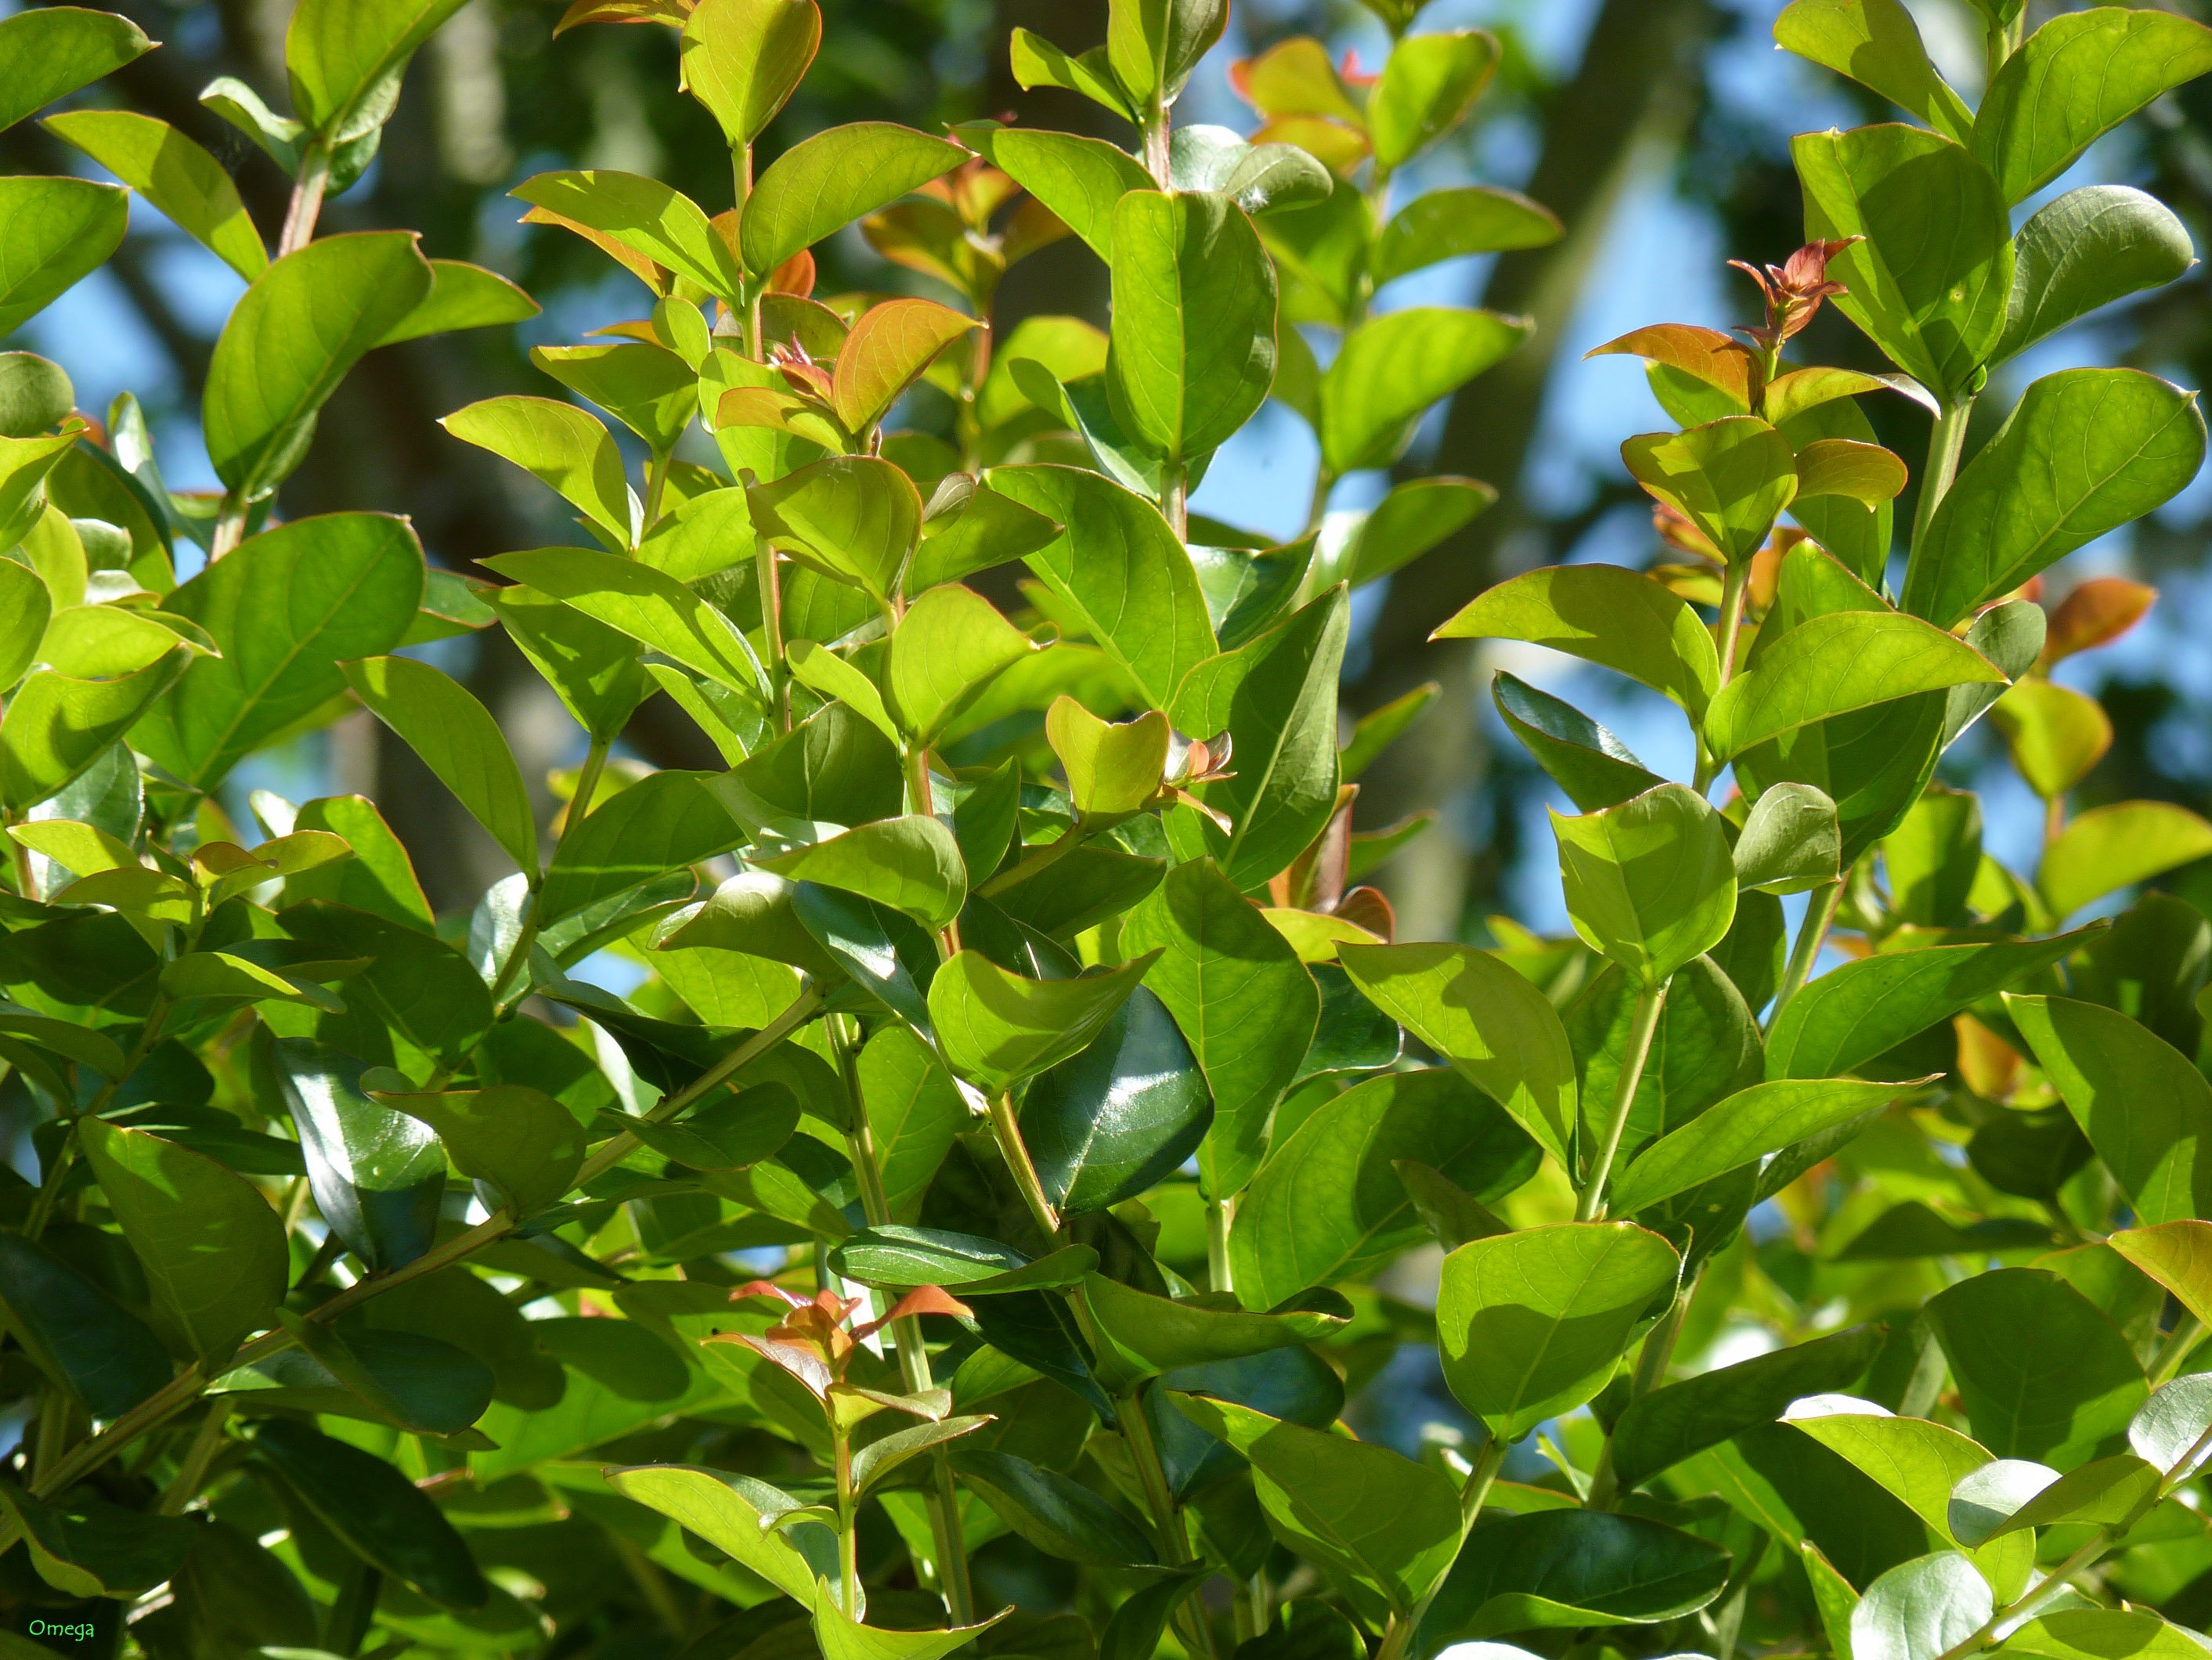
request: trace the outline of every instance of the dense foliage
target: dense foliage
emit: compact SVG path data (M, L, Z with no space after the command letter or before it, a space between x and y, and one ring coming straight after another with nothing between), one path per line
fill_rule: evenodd
M1405 0L1372 0L1395 44L1372 78L1294 39L1237 70L1259 131L1172 125L1176 94L1224 26L1220 0L1115 0L1106 44L1083 53L1018 32L1015 76L1090 98L1133 137L858 123L754 157L821 41L814 0L578 0L561 25L665 26L732 155L730 210L608 170L540 173L516 194L638 279L647 315L532 357L568 396L495 397L444 423L565 499L586 541L489 558L497 584L430 565L406 520L365 510L285 520L274 507L336 386L377 347L534 314L514 285L392 231L316 236L321 206L372 164L408 64L454 0L302 0L285 38L293 116L228 80L204 97L295 182L274 257L215 156L165 122L85 97L43 124L118 179L0 178L0 331L30 318L114 252L135 192L247 279L210 366L203 425L220 497L167 490L130 398L93 422L54 362L0 355L0 779L11 887L0 899L0 1055L40 1179L0 1175L0 1395L23 1428L0 1487L1 1650L230 1660L252 1650L929 1660L948 1654L1395 1660L1507 1638L1522 1652L1830 1651L1848 1660L2197 1656L2212 1580L2197 1469L2212 1447L2212 1164L2203 1010L2212 921L2168 896L2068 929L2099 903L2212 851L2212 824L2158 802L2067 810L2111 727L2050 669L2130 627L2153 595L2110 578L2039 604L2044 570L2175 496L2203 459L2196 397L2140 370L2075 367L2038 379L1971 458L1967 419L1995 365L2192 263L2174 216L2127 186L2050 192L2098 137L2212 66L2212 31L2167 13L2100 7L2026 27L2020 3L1984 0L1990 81L1975 110L1938 76L1899 0L1796 0L1775 33L1914 118L1798 140L1807 245L1750 273L1764 306L1741 335L1660 322L1620 338L1679 426L1623 447L1667 550L1652 568L1547 567L1492 587L1443 632L1553 648L1672 699L1695 739L1694 776L1666 781L1572 706L1501 672L1498 713L1579 812L1553 818L1573 937L1403 944L1366 873L1425 826L1353 833L1357 779L1433 693L1339 727L1351 593L1437 547L1492 500L1474 480L1411 478L1358 514L1326 511L1336 480L1398 463L1425 411L1514 350L1527 325L1478 309L1373 305L1399 276L1558 234L1542 206L1482 185L1394 194L1393 174L1467 118L1499 54L1480 31L1417 33ZM466 912L439 915L374 803L245 788L246 763L365 709L406 744L516 867ZM1312 425L1322 459L1306 535L1278 547L1188 510L1209 459L1273 396ZM495 628L543 674L587 745L545 827L496 721L441 664ZM150 49L121 18L52 6L0 21L0 124L28 118ZM1979 802L1934 780L1944 751L1985 714L2048 812L2032 875L1984 854ZM1043 316L994 338L992 300L1009 265L1073 235L1111 272L1111 328ZM814 246L851 225L939 295L814 295ZM616 751L641 704L665 695L724 768L650 770ZM1879 375L1789 359L1820 307L1840 309L1895 366ZM1932 439L1916 481L1858 403L1923 404ZM1410 1423L1385 1377L1440 1379L1437 1424Z

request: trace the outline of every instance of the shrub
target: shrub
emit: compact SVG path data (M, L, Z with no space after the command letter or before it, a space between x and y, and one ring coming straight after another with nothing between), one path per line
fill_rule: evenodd
M2212 923L2164 895L2070 930L2085 909L2212 849L2212 824L2151 801L2065 812L2110 729L2050 668L2124 631L2151 596L2107 578L2041 608L2042 572L2181 490L2205 444L2195 398L2137 368L2073 368L2034 380L1969 459L1968 420L1994 369L2072 319L2188 268L2187 233L2141 192L2090 185L2012 220L2100 135L2212 64L2212 30L2154 10L1986 13L1990 80L1975 111L1936 75L1897 0L1796 0L1776 34L1914 118L1796 140L1808 245L1753 275L1765 305L1741 336L1662 322L1620 338L1680 428L1627 442L1668 562L1532 570L1487 590L1443 632L1549 646L1649 686L1691 723L1694 777L1666 781L1570 704L1500 673L1498 713L1578 810L1553 817L1572 938L1404 943L1366 873L1419 829L1352 830L1359 770L1422 712L1421 693L1339 733L1349 594L1443 543L1492 498L1473 480L1409 477L1364 514L1322 514L1339 477L1398 465L1424 412L1514 349L1526 326L1479 309L1372 306L1397 276L1558 234L1540 205L1476 185L1403 199L1393 174L1466 117L1499 55L1481 31L1412 33L1413 5L1376 0L1395 45L1372 81L1292 40L1237 71L1261 131L1171 126L1176 95L1224 22L1221 0L1115 0L1107 44L1081 54L1018 31L1015 74L1088 96L1134 137L860 123L755 156L820 40L813 0L579 0L562 24L659 23L732 150L736 204L718 214L645 177L564 170L523 184L529 220L590 240L649 291L647 316L533 358L566 394L491 398L444 423L564 499L586 541L488 558L498 586L429 567L407 520L367 509L289 520L274 505L333 388L369 350L533 313L513 285L391 230L317 237L319 211L370 162L407 63L454 4L301 0L286 40L293 117L225 82L205 98L296 181L274 258L212 155L151 117L86 104L46 122L249 279L212 356L203 419L219 502L165 490L132 400L90 422L55 363L0 357L0 794L10 848L0 1049L40 1176L0 1188L0 1378L25 1432L0 1486L0 1596L25 1633L193 1660L267 1651L933 1656L1418 1656L1507 1636L1545 1653L1824 1649L1852 1660L2194 1653L2209 1596L2196 1470L2212 1442L2212 1374L2191 1371L2212 1300L2203 988ZM367 799L238 797L240 765L362 707L396 733L515 865L466 915L434 915L405 848ZM18 325L114 251L128 192L78 178L6 178L0 328ZM541 673L588 741L550 830L488 710L418 646L496 628ZM1270 394L1313 426L1322 461L1307 533L1277 547L1189 512L1191 487ZM54 7L0 21L0 115L26 118L149 49L121 18ZM2032 880L1983 852L1980 804L1935 777L1944 752L1985 714L2049 813ZM992 298L1008 265L1073 234L1111 270L1111 327L1045 316L994 339ZM814 296L812 246L853 225L953 299ZM720 754L721 769L648 771L614 752L639 705L665 694ZM1924 404L1933 432L1901 566L1891 556L1907 477L1858 400ZM1788 344L1824 303L1856 324L1894 374L1792 362ZM1461 1429L1409 1419L1401 1356L1441 1373Z

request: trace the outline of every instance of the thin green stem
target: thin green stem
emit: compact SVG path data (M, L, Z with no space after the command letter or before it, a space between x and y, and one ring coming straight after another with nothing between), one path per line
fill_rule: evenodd
M1462 1541L1477 1523L1502 1467L1510 1447L1494 1438L1486 1441L1474 1460L1460 1493L1461 1529ZM1441 1575L1407 1614L1391 1616L1376 1660L1401 1660L1444 1582Z
M1060 1224L1058 1213L1043 1190L1040 1178L1020 1131L1010 1091L1000 1091L991 1098L989 1113L992 1132L1031 1216L1048 1243L1057 1237Z
M1966 394L1942 408L1933 423L1908 555L1907 591L1913 589L1912 570L1922 563L1934 513L1953 483L1961 454L1974 399L1973 394Z
M589 812L610 753L611 739L592 737L550 863L556 863ZM527 985L527 963L543 925L543 874L532 873L531 902L522 927L494 981L493 1001L502 1012L507 1006L509 991L520 973Z
M289 201L277 252L279 258L303 248L313 239L326 191L331 158L327 145L318 142L311 144L301 158L301 170Z
M990 879L975 891L980 897L989 898L1032 879L1073 851L1091 832L1079 821L1073 824L1052 842L1030 849L1014 866Z
M1588 1221L1602 1218L1606 1188L1649 1055L1667 993L1668 981L1640 989L1633 1013L1627 1049L1616 1084L1615 1096L1601 1140L1585 1184L1577 1197L1577 1220Z
M1770 1029L1785 1005L1804 986L1839 907L1844 884L1841 879L1815 891L1800 927L1767 1022Z
M2203 1335L2203 1323L2195 1316L2185 1312L2172 1331L2166 1336L2149 1369L2152 1385L2157 1387L2177 1376L2191 1351Z
M1680 1338L1682 1326L1704 1269L1704 1259L1683 1279L1668 1310L1645 1339L1631 1383L1630 1405L1662 1385ZM1610 1510L1618 1498L1618 1480L1613 1462L1613 1443L1608 1433L1584 1508L1597 1510Z
M1750 561L1732 561L1725 567L1718 623L1719 686L1728 685L1734 671L1746 599ZM1718 761L1711 753L1701 729L1697 735L1697 763L1693 786L1702 795L1719 770Z
M655 453L649 460L647 476L647 489L644 500L640 536L648 532L658 520L674 457L672 450L664 453Z
M849 1431L832 1422L834 1470L836 1491L842 1601L842 1606L848 1617L856 1622L861 1618L856 1507L854 1493Z
M1233 1274L1229 1250L1235 1202L1233 1198L1208 1199L1206 1203L1209 1286L1215 1292L1227 1292L1234 1290Z
M1117 1419L1151 1511L1163 1560L1170 1566L1187 1566L1195 1561L1182 1519L1167 1481L1164 1468L1142 1400L1133 1392L1120 1400ZM1178 1607L1177 1621L1190 1654L1212 1660L1218 1652L1211 1625L1196 1597L1186 1597Z
M216 1397L210 1404L184 1455L174 1476L162 1493L157 1513L171 1517L180 1515L196 1494L216 1455L222 1450L232 1402L228 1395Z

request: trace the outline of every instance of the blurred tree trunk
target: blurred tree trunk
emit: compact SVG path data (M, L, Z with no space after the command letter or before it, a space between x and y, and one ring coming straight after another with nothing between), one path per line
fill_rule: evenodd
M1529 316L1537 326L1532 343L1458 394L1450 404L1441 443L1425 470L1481 477L1499 487L1499 503L1459 536L1395 578L1373 633L1370 672L1346 693L1355 710L1371 709L1427 679L1439 680L1444 693L1426 719L1378 762L1364 781L1360 822L1379 827L1431 807L1444 813L1444 823L1396 858L1382 877L1406 938L1452 938L1461 931L1471 855L1461 813L1485 769L1474 651L1467 642L1424 646L1431 630L1497 578L1499 550L1528 522L1519 488L1566 326L1583 294L1625 190L1639 167L1678 142L1701 94L1701 48L1714 23L1711 0L1603 0L1576 74L1555 93L1528 193L1560 215L1566 234L1551 248L1502 255L1482 299L1486 307Z

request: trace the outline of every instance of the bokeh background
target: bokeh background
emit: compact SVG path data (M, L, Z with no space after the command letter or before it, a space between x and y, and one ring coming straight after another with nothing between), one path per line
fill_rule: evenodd
M1526 648L1425 643L1432 626L1499 576L1561 559L1644 563L1656 551L1644 503L1618 463L1621 438L1665 424L1632 359L1581 360L1588 348L1641 323L1753 321L1753 289L1725 260L1778 261L1800 240L1800 202L1786 155L1791 133L1889 117L1864 94L1771 46L1772 0L1432 0L1417 27L1487 27L1506 43L1503 70L1470 128L1407 172L1400 196L1471 179L1522 188L1559 213L1567 234L1552 248L1434 266L1384 290L1379 306L1472 301L1534 317L1535 340L1432 417L1400 471L1471 474L1501 488L1499 505L1455 540L1359 596L1343 694L1346 720L1429 679L1445 690L1422 724L1369 775L1358 813L1364 828L1438 816L1381 874L1407 936L1486 939L1494 913L1551 929L1565 925L1545 807L1565 802L1498 726L1486 685L1501 666L1583 704L1660 771L1687 775L1688 736L1653 695ZM329 228L420 227L428 253L486 263L520 281L545 307L530 325L424 341L372 355L325 416L322 437L284 494L289 514L369 506L411 514L434 559L465 573L480 556L576 538L526 479L441 432L435 417L496 392L555 390L526 361L530 344L568 341L639 310L636 286L574 238L522 224L508 188L538 170L583 165L660 173L717 210L729 192L723 147L702 110L673 94L675 36L656 27L582 28L554 39L549 0L473 0L426 51L372 173L329 211ZM769 151L825 124L885 114L927 128L985 114L1093 131L1108 118L1066 94L1024 94L1006 69L1010 30L1025 25L1074 50L1103 39L1106 0L829 0L822 63L765 141ZM2118 735L2077 802L2158 796L2212 807L2212 591L2199 558L2212 502L2212 472L2154 517L2073 557L2050 593L2089 574L2135 575L2162 591L2149 620L2119 644L2064 665L2059 678L2104 697ZM210 485L196 414L210 346L240 284L216 258L142 209L118 258L24 330L21 344L64 360L91 412L127 387L144 401L172 487ZM265 223L282 215L278 173L195 99L216 75L240 76L282 106L281 44L289 0L116 0L165 46L115 77L124 94L214 148ZM307 740L237 789L266 784L296 800L335 787L373 789L409 840L468 848L470 868L425 861L434 903L455 900L498 873L496 853L402 749L364 720ZM2182 283L2057 336L2014 364L1977 409L1977 444L2029 378L2076 362L2129 362L2199 387L2212 351L2202 267ZM2044 195L2105 180L2142 185L2176 208L2202 248L2212 233L2212 84L2201 82L2102 142ZM1273 404L1219 458L1194 506L1256 531L1295 534L1309 500L1316 450L1302 423ZM1253 126L1230 86L1230 64L1296 33L1378 62L1383 31L1353 0L1237 0L1228 34L1195 76L1177 120ZM533 779L573 758L583 741L515 654L495 640L451 642L443 659L498 711ZM1984 727L1945 762L1954 781L1985 790L1990 851L2017 866L2032 862L2040 819ZM1103 315L1104 271L1072 240L1017 267L1000 296L1000 331L1040 310ZM1965 0L1912 0L1938 64L1972 98L1982 77L1978 30ZM824 289L927 289L848 231L826 252ZM1875 366L1866 344L1831 307L1799 343L1799 359ZM10 172L90 166L27 123L0 141ZM1918 465L1928 417L1899 398L1868 404L1886 441ZM648 712L630 740L641 760L680 763L695 739ZM1376 474L1342 480L1334 505L1363 506L1388 482ZM2212 870L2180 878L2212 893Z

